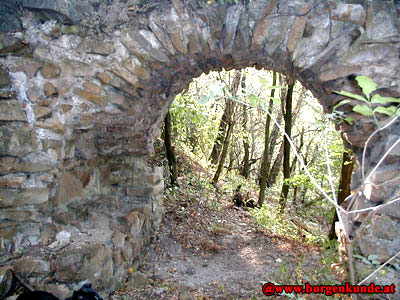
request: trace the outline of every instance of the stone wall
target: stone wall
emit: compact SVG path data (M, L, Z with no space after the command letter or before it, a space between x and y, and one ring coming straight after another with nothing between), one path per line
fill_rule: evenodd
M253 66L275 70L295 77L314 93L328 113L343 98L333 93L336 89L361 93L354 79L355 75L368 75L377 82L382 95L399 97L400 93L399 29L398 18L392 1L369 1L367 7L355 1L257 0L246 3L220 5L219 1L209 6L200 0L145 1L57 0L48 1L14 0L0 3L0 66L0 176L0 234L2 238L0 261L2 265L11 264L36 287L49 289L62 297L69 294L75 283L88 279L103 293L111 291L138 259L162 219L162 169L147 166L146 157L151 153L154 139L159 135L162 119L174 97L194 78L204 72ZM400 202L379 210L352 215L350 228L356 250L363 255L377 254L382 262L400 250ZM358 209L382 204L399 196L399 145L387 157L367 184L362 184L361 168L356 169L353 179L353 189L359 191L354 207ZM343 108L358 121L352 126L343 123L338 127L348 145L354 149L360 163L363 145L375 128L373 121L352 113L350 107ZM400 122L396 121L387 129L377 134L367 146L365 169L367 173L376 165L384 153L399 137ZM398 272L389 267L384 281L400 281Z

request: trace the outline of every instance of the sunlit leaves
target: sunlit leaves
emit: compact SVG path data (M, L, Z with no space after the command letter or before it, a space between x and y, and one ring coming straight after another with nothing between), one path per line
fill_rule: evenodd
M354 257L359 259L365 263L368 264L377 266L381 265L380 261L378 260L378 256L376 255L370 255L367 257L362 256L357 254L354 254Z
M377 103L381 104L396 103L400 103L400 99L389 97L383 97L378 94L375 94L371 99L371 103L377 104Z
M258 77L260 82L263 87L267 87L268 84L265 78L261 76Z
M368 100L361 96L350 92L342 91L336 91L334 92L340 95L355 99L360 101L367 102L368 102Z
M217 100L217 99L225 96L224 91L226 90L226 86L220 83L215 83L217 84L212 84L209 88L209 94L207 95L204 94L200 95L199 102L200 105L204 105L208 103L209 101L213 101Z
M224 95L224 91L225 85L223 84L218 84L218 83L210 86L210 96L213 97L223 97Z
M355 105L352 110L362 115L367 116L371 116L373 115L373 111L369 106L365 105Z
M347 104L351 102L351 100L345 99L347 100L343 100L339 102L339 103L334 106L333 107L333 111L334 111L339 107L343 105Z
M370 78L366 76L358 76L357 75L356 80L361 88L363 92L366 96L369 99L372 92L376 90L377 86L377 84Z
M390 116L394 115L397 111L397 107L393 106L387 107L380 106L375 109L374 108L374 112L376 112Z
M266 100L265 98L261 98L253 94L250 94L248 97L249 101L251 106L255 108L261 107L264 110L268 109L267 108L267 102L266 104L267 99L273 99L272 100L274 105L280 105L281 101L279 98L274 97L270 97L268 96Z
M400 115L400 109L395 106L391 106L387 107L388 104L393 103L400 103L400 99L395 98L391 97L384 97L378 94L376 94L371 97L371 94L376 91L377 85L372 79L366 76L357 76L356 79L357 82L366 97L349 92L345 91L334 91L338 94L352 99L363 103L354 105L352 109L355 112L364 116L373 117L375 124L380 127L377 117L375 113L378 113L389 116ZM338 112L337 108L346 104L351 104L352 100L346 99L341 101L333 107L333 113ZM343 117L339 119L348 121L350 119Z
M259 97L253 94L250 94L248 97L249 101L251 106L256 107L258 107L262 102L263 104L263 100Z
M354 121L355 121L354 118L350 117L345 117L344 119L348 124L353 125Z
M211 98L207 95L203 95L205 94L201 95L200 96L198 103L201 105L204 105L208 103L210 99Z

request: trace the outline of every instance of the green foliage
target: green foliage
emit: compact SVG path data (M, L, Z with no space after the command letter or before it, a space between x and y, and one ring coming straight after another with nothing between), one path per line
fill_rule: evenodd
M202 160L206 164L219 129L219 124L225 105L226 101L234 101L241 104L251 105L248 109L250 120L248 126L263 132L262 127L258 124L263 124L266 116L263 114L254 115L255 108L266 108L268 99L269 90L273 88L282 88L279 86L269 86L267 72L253 69L247 69L242 71L246 73L246 89L239 88L237 96L233 97L230 90L230 81L232 77L232 71L211 72L209 75L203 75L193 81L185 92L177 96L170 108L172 118L173 130L173 138L175 146L186 149L197 156L197 160ZM230 149L235 152L240 151L242 138L247 135L254 150L254 156L260 156L263 143L263 138L262 134L250 134L243 129L239 122L237 122L232 134ZM237 112L234 118L240 118L241 108L237 106ZM275 107L279 107L280 99L274 98Z
M242 191L250 198L255 198L258 190L257 178L258 172L258 163L262 155L264 139L264 128L270 88L282 89L282 86L271 86L271 76L266 71L244 70L246 74L246 88L239 89L235 99L229 91L230 72L210 73L209 77L203 76L196 79L183 94L177 96L170 109L173 121L173 145L206 170L203 174L194 167L181 173L181 187L166 190L168 201L178 200L184 202L199 201L205 205L216 210L226 209L226 203L230 201L238 184L242 185ZM332 205L321 196L301 167L296 165L292 176L288 181L291 187L286 214L279 213L278 200L282 178L278 178L277 184L267 188L267 200L262 208L250 209L251 214L258 223L273 235L297 242L326 247L321 266L316 270L306 270L307 264L304 258L299 261L297 267L291 268L282 261L280 271L276 276L277 283L300 284L307 282L311 284L327 284L338 283L335 272L330 268L331 264L337 261L336 242L331 243L325 239L333 213ZM307 92L306 101L293 128L293 142L298 147L302 128L306 129L304 135L304 147L298 152L307 162L308 168L319 184L331 195L332 191L328 183L326 161L323 143L327 140L334 179L334 185L338 184L343 150L343 144L340 137L329 122L330 116L326 117L311 95ZM217 188L209 183L211 179L204 174L212 171L213 166L207 161L215 139L226 101L234 101L238 102L234 116L236 123L232 135L227 162ZM249 180L241 176L238 170L243 158L243 141L245 136L249 143L252 157L257 163L253 164ZM280 113L280 99L274 97L273 116L276 120ZM247 130L241 128L244 108L243 103L248 112ZM366 100L374 90L374 85L364 85ZM277 145L271 155L274 160L277 156L281 139L278 139ZM295 103L305 92L298 88L295 92ZM352 100L346 99L341 105L352 103L363 97L358 96ZM338 111L333 111L346 120L345 113ZM224 286L217 286L220 291L224 292ZM219 229L219 225L212 225L212 229ZM289 298L295 298L295 295L285 295ZM232 155L232 166L228 167ZM375 101L383 101L374 96ZM293 191L297 188L297 196Z
M367 258L360 255L354 254L353 255L354 257L359 259L365 263L369 265L375 266L379 266L382 264L377 260L378 258L378 256L376 255L369 255Z
M303 187L308 186L306 187L310 187L312 186L309 178L306 174L302 173L297 173L299 174L295 174L288 179L285 181L287 181L286 183L292 186Z
M180 141L190 147L191 151L196 153L196 151L205 152L212 146L213 139L216 134L215 123L210 120L208 116L208 113L202 102L193 98L188 94L182 94L177 96L170 110L173 121L173 128L174 136L178 137Z
M357 113L368 117L372 116L376 125L380 128L380 125L378 120L376 114L377 113L383 114L389 116L400 115L400 108L397 106L386 106L392 103L400 103L400 99L389 97L383 97L378 94L374 94L371 98L371 94L376 91L377 85L372 79L366 76L357 76L356 79L358 84L362 90L364 96L358 95L350 92L342 91L334 91L338 94L349 98L353 100L346 99L341 101L333 107L333 111L337 111L337 108L343 105L348 104L352 104L355 100L357 104L353 106L352 110Z
M224 97L224 93L227 92L228 92L229 87L221 83L214 83L216 84L212 84L209 88L209 93L208 95L204 94L201 95L199 100L199 104L204 105L208 103L210 101L214 101L220 98Z
M260 209L256 209L252 210L252 213L257 222L270 232L273 234L278 235L284 236L295 239L299 239L297 226L287 218L279 212L278 204L265 203Z
M282 89L282 86L272 86L272 74L263 70L245 69L246 79L245 89L240 85L236 98L233 98L229 88L233 73L225 71L218 73L212 72L207 76L203 75L196 79L183 94L177 96L170 109L173 121L173 137L174 145L209 170L214 167L207 161L218 132L219 125L226 101L234 101L238 102L234 116L236 123L232 134L228 157L219 183L227 197L223 197L227 201L234 192L238 185L242 185L242 191L251 191L249 198L256 198L258 187L257 177L259 161L263 151L266 114L265 110L269 101L270 89ZM296 166L289 182L291 187L289 196L287 216L278 213L276 201L279 197L282 178L278 177L277 184L268 188L266 205L260 209L251 210L255 219L272 233L278 235L308 243L321 245L329 229L329 223L333 216L332 205L321 196L301 167ZM303 158L307 158L307 165L311 173L324 190L332 196L332 192L328 182L325 153L322 146L326 138L327 140L334 177L334 184L338 185L343 149L343 142L312 95L296 84L295 91L295 106L299 98L306 97L293 128L293 142L298 145L302 128L306 128L304 135L304 146L300 153ZM201 187L205 190L214 189L209 184L210 179L199 176L189 175L185 177L187 189L185 193L188 198L195 198L197 190L194 186ZM251 152L250 159L255 159L257 163L253 164L249 180L239 175L239 168L243 158L243 137L247 137ZM280 113L280 99L273 98L272 116L277 119ZM246 104L248 116L247 131L242 128L243 104ZM281 139L277 139L277 145L271 153L272 163L278 154ZM293 215L296 222L305 225L311 232L299 231L299 227L290 219ZM218 210L222 207L220 202L214 200L205 202ZM233 161L230 171L227 166ZM295 187L298 195L293 193Z
M336 250L337 246L337 241L326 241L326 246L323 251L323 256L321 259L321 267L318 269L305 268L307 264L305 256L301 256L297 263L297 268L292 268L286 263L280 259L275 260L281 264L280 267L279 272L274 274L274 281L271 281L277 285L288 284L294 284L303 285L306 283L313 285L323 285L342 284L339 280L340 274L343 270L343 267L340 268L338 273L331 269L330 266L337 261L337 254ZM298 296L293 293L291 294L283 293L282 296L293 299L305 299ZM334 299L341 295L337 295L335 296L324 296L324 299Z

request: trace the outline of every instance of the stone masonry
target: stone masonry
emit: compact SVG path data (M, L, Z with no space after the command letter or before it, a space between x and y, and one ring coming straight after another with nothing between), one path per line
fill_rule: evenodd
M222 5L217 1L210 5L202 0L111 0L12 0L0 2L0 267L10 265L36 288L46 289L61 297L69 295L75 284L88 279L105 296L126 276L128 269L136 264L162 219L163 211L162 201L163 181L161 169L149 167L146 161L169 105L194 77L211 70L238 69L252 66L275 70L295 77L317 97L327 113L343 98L332 91L344 90L356 93L361 92L353 78L357 75L370 76L378 85L380 95L400 97L399 20L394 1L374 0L369 1L254 0ZM362 181L361 157L366 140L376 128L372 120L351 112L351 106L340 108L357 120L353 126L343 122L338 127L346 142L356 153L359 165L353 176L353 189L357 191L352 210L373 207L400 197L400 144L394 147L367 182ZM349 224L355 252L363 256L376 255L381 263L400 251L400 201L380 209L351 215ZM391 126L375 135L366 147L365 171L367 175L377 164L384 154L400 138L400 121L395 121ZM396 283L400 291L400 272L389 264L385 276L374 279L374 283ZM357 274L360 280L368 266L357 262Z

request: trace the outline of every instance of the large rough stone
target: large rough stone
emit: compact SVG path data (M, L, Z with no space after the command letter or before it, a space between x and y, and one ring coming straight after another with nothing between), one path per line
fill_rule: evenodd
M31 86L33 87L29 87L26 92L26 95L31 102L38 102L42 95L43 95L43 91L37 87L35 86Z
M89 82L85 82L83 85L84 88L90 92L96 95L100 95L101 91L101 87L95 83Z
M52 113L52 109L47 107L41 106L34 106L33 109L33 111L37 120L41 120L39 119L50 117Z
M232 44L235 37L236 32L242 10L241 10L236 7L232 6L227 9L224 32L223 35L223 48L225 49L230 48L231 50L232 46L231 44Z
M66 204L70 202L75 198L81 196L83 187L81 181L72 175L64 172L60 174L58 180L59 184L56 195L54 201L57 206L62 204Z
M152 27L165 28L169 37L162 37L162 43L165 45L169 52L175 52L176 50L184 54L188 54L188 46L189 40L187 36L183 33L183 27L180 23L180 19L175 9L172 6L168 12L167 11L165 16L160 16L160 14L152 14ZM157 37L162 35L156 32ZM172 49L170 43L172 43L173 47Z
M61 72L61 68L57 64L51 63L45 63L42 68L41 70L42 74L43 77L47 79L51 79L59 76Z
M36 147L37 143L36 137L32 128L23 127L15 128L7 126L0 126L0 155L20 156L24 156L34 151Z
M289 52L293 55L293 53L296 47L298 41L303 35L307 21L305 17L301 16L302 17L296 17L294 21L293 25L290 31L288 39L288 43L287 47Z
M384 152L388 154L385 160L385 162L389 164L392 163L398 162L400 159L400 147L399 136L395 135L389 135L387 139L385 147ZM396 145L394 144L397 143Z
M79 23L82 19L85 13L90 15L93 9L87 1L73 0L67 0L69 1L61 0L44 0L46 1L38 0L22 0L22 5L27 8L37 11L41 12L50 19L54 19L65 24L74 24Z
M43 87L44 87L44 92L47 97L51 96L52 95L57 94L57 90L55 86L52 83L48 82L46 83L45 83Z
M17 236L18 232L18 226L21 224L15 221L10 221L6 219L7 220L2 220L2 222L0 224L0 233L3 239L7 240L11 240L15 238Z
M332 12L332 19L334 20L338 20L346 22L349 22L361 25L364 25L366 17L366 13L363 6L360 4L350 4L338 3Z
M364 38L370 41L384 41L388 42L396 40L399 38L399 29L396 25L396 21L397 16L393 8L392 3L385 1L373 1L369 7L366 20L365 25L366 30L364 34Z
M33 162L17 158L11 157L0 157L0 174L14 173L21 172L40 172L52 170L55 167L49 163Z
M62 73L70 76L83 77L87 77L94 76L98 71L97 69L90 65L90 64L75 60L69 59L65 59L61 65Z
M21 42L20 40L10 35L6 34L0 33L0 55L9 54L11 54L20 50L25 47Z
M21 187L21 186L25 180L25 177L23 176L7 175L9 176L4 176L0 177L0 187L6 187L17 188Z
M137 235L139 234L141 229L143 225L144 219L143 221L144 216L138 210L134 210L129 212L122 216L116 218L112 224L110 225L112 229L117 230L126 234Z
M3 299L11 289L13 280L13 275L9 266L1 267L0 268L0 298Z
M94 281L100 281L102 276L101 268L107 261L111 260L111 250L104 245L98 244L91 244L89 245L80 245L76 248L72 247L67 248L62 254L58 256L56 263L56 268L55 278L61 282L70 281L82 281L90 278Z
M31 58L25 57L20 57L16 62L15 66L10 67L10 71L13 72L24 72L30 79L36 76L37 72L41 66L40 62Z
M103 73L97 73L96 76L98 78L105 84L110 84L110 83L112 79L111 75L110 74L106 72L101 72Z
M394 284L396 292L400 284L400 272L394 268L389 265L383 268L378 272L377 272L367 280L364 284L368 285L371 283L378 285L384 286L385 285L390 286ZM368 276L376 269L376 267L364 261L360 260L355 260L355 268L358 275L359 273L358 279L361 280L365 279ZM376 299L376 295L369 296L365 295L365 299ZM398 264L400 261L395 259L391 264ZM398 298L393 298L396 299Z
M149 26L155 35L162 44L168 51L168 52L173 55L177 52L176 51L170 39L166 33L159 27L153 19L158 17L157 14L154 15L154 14L150 16L149 22Z
M77 51L82 52L93 54L105 55L106 56L111 54L115 52L113 45L109 43L100 40L96 40L92 41L85 40L79 45Z
M77 88L73 90L74 94L80 97L97 105L101 106L105 106L107 103L107 99L104 97L100 96L100 95L86 89L79 89Z
M12 265L15 270L18 274L30 275L39 276L43 276L49 274L51 270L50 267L50 263L47 261L41 259L37 259L28 257L24 257L17 260L13 261Z
M380 209L379 208L379 213L387 215L387 216L395 218L400 219L400 201L398 201L396 202L391 204ZM399 195L399 192L397 192L397 195Z
M19 206L27 204L39 204L47 202L49 198L49 194L50 192L49 188L32 188L30 189L25 189L18 193L15 199L15 204L13 205L17 205Z
M39 204L47 202L49 198L49 194L50 190L47 188L39 188L21 189L17 190L6 188L0 188L0 196L1 200L0 203L0 207L8 207L12 206L16 207L18 206L22 206L26 204Z
M142 67L142 65L138 59L133 57L132 58L124 60L123 62L123 66L133 74L137 76L139 79L144 80L150 80L151 78L149 71L146 68Z
M64 134L65 132L65 125L58 120L54 118L49 118L51 119L48 119L44 122L36 122L36 126L40 128L47 129L52 131L55 133L60 134ZM40 109L39 112L46 112L48 111L44 109ZM44 117L43 115L40 117Z
M24 110L20 102L16 100L10 100L6 101L0 101L0 121L26 121L26 118Z
M5 209L3 208L0 212L0 219L6 219L10 221L22 222L27 221L35 221L37 220L37 216L34 212L30 211L22 210L9 209Z
M0 88L7 86L11 83L10 78L7 72L0 67Z
M104 106L107 104L107 99L105 99L98 94L96 94L88 90L78 89L74 89L74 94L80 97L97 105Z
M362 224L357 232L357 239L362 252L365 257L372 255L378 255L378 260L382 263L386 262L390 258L397 253L400 248L400 229L396 221L391 219L389 216L381 215L376 215L372 211L369 218Z
M113 68L115 69L111 69L110 71L125 81L129 84L135 87L138 82L138 80L137 76L136 76L125 69L123 68ZM117 87L116 85L112 84L113 85Z
M90 159L98 155L98 151L95 145L94 138L94 134L92 133L85 133L87 134L82 134L78 136L76 141L75 142L76 149L79 153L76 153L84 159Z
M0 4L0 32L12 32L19 31L23 28L21 22L17 16L18 6L18 2L14 0L10 1L1 1Z

